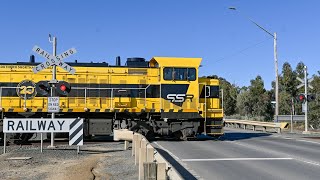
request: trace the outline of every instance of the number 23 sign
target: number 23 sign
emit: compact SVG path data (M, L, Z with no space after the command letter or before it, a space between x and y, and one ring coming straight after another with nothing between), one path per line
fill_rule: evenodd
M35 85L36 84L32 81L28 80L23 80L25 81L20 82L17 87L16 91L18 96L21 98L31 99L36 96Z

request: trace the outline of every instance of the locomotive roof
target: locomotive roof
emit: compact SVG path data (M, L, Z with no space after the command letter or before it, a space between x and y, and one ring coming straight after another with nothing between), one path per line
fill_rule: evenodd
M95 67L108 67L111 66L107 63L82 63L76 62L78 63L72 62L65 62L71 66L78 66ZM11 63L0 63L0 65L20 65L31 66L35 66L41 63L42 62L33 62L35 63L29 62L19 62L15 63L9 62Z
M176 57L154 57L149 61L150 63L150 67L157 67L158 65L162 67L199 67L202 60L202 58L196 58ZM92 63L72 62L65 62L71 66L90 67L128 67L126 66L119 66L111 65L105 62L99 63L90 62ZM42 62L20 62L14 63L11 62L7 63L0 63L0 65L20 65L31 66L35 66L41 63Z
M156 64L159 64L159 66L165 67L199 67L202 60L202 58L195 58L177 57L153 57L150 61L150 66L155 68Z

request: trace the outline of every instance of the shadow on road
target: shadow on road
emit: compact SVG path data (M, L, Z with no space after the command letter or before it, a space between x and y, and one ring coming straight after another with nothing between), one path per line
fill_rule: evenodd
M220 140L225 141L229 141L240 140L256 138L261 137L267 137L272 135L273 134L263 133L258 133L242 132L226 132L224 136L220 138Z
M190 141L228 141L241 140L254 138L263 137L267 137L273 135L269 133L245 132L230 132L226 131L224 135L218 138L214 137L212 137L202 134L197 136L197 138L187 140ZM164 141L173 141L182 142L183 140L172 139L166 138L156 138L148 141L151 141L149 142Z
M174 168L175 166L175 168L179 173L182 177L184 179L192 180L196 180L196 178L187 170L178 162L170 155L165 151L159 148L154 148L173 166Z

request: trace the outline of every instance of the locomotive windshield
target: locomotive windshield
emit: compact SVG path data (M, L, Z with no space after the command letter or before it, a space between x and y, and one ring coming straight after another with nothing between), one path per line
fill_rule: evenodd
M170 80L187 81L195 81L196 79L196 69L194 68L179 68L168 67L164 68L164 80Z

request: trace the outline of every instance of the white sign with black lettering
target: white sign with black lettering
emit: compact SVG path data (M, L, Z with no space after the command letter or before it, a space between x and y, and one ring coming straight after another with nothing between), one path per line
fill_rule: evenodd
M58 112L60 111L59 102L59 97L48 97L48 112Z
M70 121L75 119L58 119L60 118L54 119L45 118L41 119L37 118L37 119L33 118L29 118L15 119L17 118L7 119L5 117L3 124L3 132L6 133L31 133L40 132L38 133L45 132L69 132L69 127Z
M75 74L75 69L66 63L61 60L63 60L68 57L76 53L77 52L75 48L72 48L54 57L54 56L49 53L38 46L34 46L34 47L32 50L46 59L46 61L40 64L39 64L33 68L33 72L36 73L37 73L53 65L55 65L59 66L66 71L72 74Z

